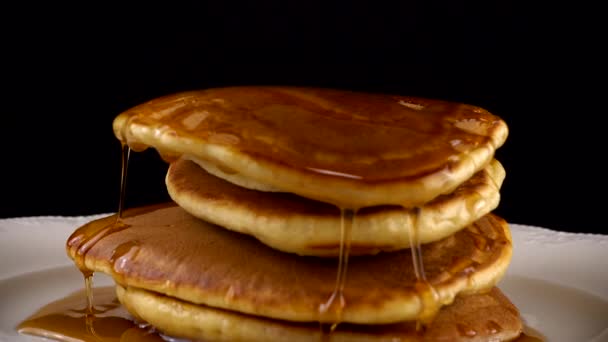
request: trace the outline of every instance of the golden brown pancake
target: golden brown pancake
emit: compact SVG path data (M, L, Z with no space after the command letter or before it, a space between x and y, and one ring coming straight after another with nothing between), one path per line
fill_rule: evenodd
M196 305L150 291L117 285L118 298L128 311L136 317L151 324L168 335L185 338L215 341L375 341L448 341L455 342L462 341L471 342L508 341L518 336L522 330L522 323L517 309L496 286L486 293L457 297L452 305L443 308L428 327L422 331L416 331L416 322L404 322L395 324L367 326L344 324L339 325L335 331L323 339L321 330L318 324L306 324L267 319L209 307L204 305Z
M311 200L289 193L263 192L243 188L211 175L192 161L181 159L171 164L166 179L167 189L172 199L192 215L229 229L254 236L267 245L277 249L302 255L335 256L339 255L341 222L340 209L327 203ZM419 241L424 244L445 238L496 208L500 198L499 189L506 173L498 161L494 160L489 165L448 195L442 195L421 207L420 210L403 208L398 206L382 206L359 209L351 233L351 255L375 254L381 251L399 250L410 246L410 229L417 229Z
M122 286L139 288L170 296L187 302L272 318L294 321L337 321L368 324L390 323L417 319L435 307L423 307L435 303L426 299L430 293L418 287L412 263L412 255L409 250L350 258L343 296L346 303L341 316L334 310L324 313L319 312L320 305L326 303L334 290L337 264L335 259L298 256L281 252L266 246L250 236L233 232L194 217L179 207L169 207L125 218L117 224L114 216L94 221L76 230L67 241L67 252L79 266L109 274ZM510 261L512 250L509 231L506 222L496 216L489 214L449 237L423 246L422 255L427 281L436 290L436 303L442 305L450 304L457 294L489 290L503 275Z
M186 155L214 166L218 173L233 175L232 180L241 178L243 184L255 184L350 208L390 204L408 207L421 205L443 194L449 193L492 161L495 150L504 143L509 130L503 120L478 107L442 101L392 95L369 94L325 89L282 87L230 87L180 93L155 99L126 111L113 120L116 137L138 150L151 145L167 157Z

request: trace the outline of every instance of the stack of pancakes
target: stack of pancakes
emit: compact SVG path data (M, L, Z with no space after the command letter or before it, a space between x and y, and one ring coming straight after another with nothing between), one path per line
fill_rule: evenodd
M508 128L501 119L478 107L435 100L324 89L277 87L231 87L181 93L152 100L120 114L114 121L115 135L135 151L153 146L170 165L165 182L174 204L128 210L121 218L107 217L79 228L68 240L67 252L82 269L107 273L115 280L119 300L134 317L171 336L208 340L349 340L428 340L465 341L509 340L519 336L522 326L518 311L495 286L504 274L511 259L512 247L507 222L490 212L497 207L505 172L493 154L506 140Z

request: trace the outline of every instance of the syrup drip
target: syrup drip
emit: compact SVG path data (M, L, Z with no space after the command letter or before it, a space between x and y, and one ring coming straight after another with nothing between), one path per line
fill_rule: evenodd
M94 324L93 325L95 312L93 297L93 272L87 271L89 272L82 272L84 279L85 285L86 303L86 307L84 313L86 331L90 332L93 335L95 335Z
M128 225L118 221L104 225L98 225L90 224L91 231L87 231L71 241L73 244L78 244L78 248L74 256L74 260L76 264L86 277L91 271L85 266L85 256L96 243L105 237L129 227Z
M412 257L412 261L416 277L415 289L419 294L419 298L421 302L422 308L419 318L416 323L416 328L418 331L422 330L424 324L429 324L439 311L440 307L439 297L436 291L427 279L424 267L424 262L422 256L422 246L419 237L419 230L418 219L421 213L422 208L416 207L414 209L413 221L409 227L409 231L410 249Z
M87 306L86 304L87 312L92 314L93 312L94 305L93 296L93 274L94 273L90 272L86 274L83 272L84 279L85 285L86 300Z
M344 290L348 266L348 260L351 244L351 234L352 228L355 224L356 210L341 208L340 245L336 281L334 289L329 299L324 303L319 306L319 311L322 316L335 311L335 317L328 333L333 332L342 319L342 315L346 302L344 295ZM321 327L322 335L325 335L325 329Z
M117 220L123 217L126 190L127 178L128 165L130 157L131 148L127 144L122 144L122 154L121 173L120 192L119 199L117 216Z
M426 275L424 269L422 254L421 243L419 237L418 220L421 210L419 207L414 208L415 215L413 216L414 220L410 226L409 231L410 248L412 256L412 261L414 268L415 274L418 281L422 281L426 282Z
M86 310L85 321L88 331L95 335L93 323L94 321L94 308L93 285L93 272L86 267L84 260L87 252L100 240L106 236L124 229L129 226L121 222L124 212L125 195L126 191L128 164L131 150L127 145L122 144L122 148L120 192L116 220L88 237L84 237L80 247L77 251L77 256L74 258L84 277L86 301Z

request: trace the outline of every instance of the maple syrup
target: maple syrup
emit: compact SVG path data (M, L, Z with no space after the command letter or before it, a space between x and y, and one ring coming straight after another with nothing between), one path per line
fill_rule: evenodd
M120 190L117 215L117 220L123 217L123 212L125 208L126 187L127 183L127 175L131 149L128 145L122 143L122 150L121 171Z
M165 340L150 327L143 324L138 324L128 313L117 300L114 287L101 287L99 288L92 288L88 294L82 290L71 294L61 299L46 305L20 324L17 329L19 333L32 335L55 340L70 342L78 341L115 342L122 341L145 342L155 342ZM95 300L95 305L91 307L87 298L89 293Z
M228 89L217 91L213 98L204 97L204 91L164 97L133 108L120 115L130 123L149 125L156 136L185 136L235 148L247 154L273 160L302 171L372 183L411 178L426 174L445 172L446 160L457 161L462 153L489 142L489 131L501 123L500 119L476 107L438 101L426 102L422 99L395 97L387 103L385 95L365 95L327 90L314 90L304 93L288 88L266 88L262 93L253 88L241 88L236 101L229 103L220 95L230 96L234 90ZM107 315L120 309L118 302L107 303L107 289L92 290L92 272L85 266L85 256L99 240L130 227L121 221L125 214L124 206L130 150L140 151L149 147L133 137L126 124L121 131L114 130L122 145L122 161L120 194L117 214L112 218L91 223L67 241L78 246L74 261L85 277L85 295L78 293L49 305L19 326L20 332L53 338L110 341L118 340L128 333L142 341L158 341L160 337L148 329L144 329L122 314L118 316ZM348 300L343 294L347 276L351 231L356 219L356 209L340 207L341 217L340 244L335 286L329 299L318 307L321 316L332 315L331 325L327 335L322 325L323 336L329 336L340 322ZM429 323L441 307L436 293L425 274L417 222L410 224L410 244L416 279L415 288L419 291L422 308L419 324ZM136 257L139 249L137 240L119 246L112 252L111 261L115 272L119 273L126 260ZM410 153L431 135L435 142L422 153ZM157 147L162 158L170 162L180 156ZM341 108L331 108L323 97L346 102ZM82 310L73 310L78 298L85 298L86 304ZM466 336L473 336L474 332L463 326L458 329ZM382 116L369 117L369 108L382 112ZM279 116L287 110L294 114L288 121ZM320 110L325 117L323 126L317 124ZM423 108L427 110L427 116L423 118L415 112ZM284 132L279 138L274 133L278 130ZM213 108L213 115L209 115L208 108ZM335 132L349 132L346 136ZM361 136L366 139L351 139Z
M413 220L409 226L409 231L410 249L412 257L412 262L416 278L416 282L414 287L419 294L419 298L421 303L421 311L416 326L418 330L422 330L424 324L429 324L437 313L438 313L441 306L436 291L427 279L424 266L424 261L422 255L422 245L419 238L419 231L418 218L420 215L422 209L419 207L415 207L414 210Z
M330 327L329 333L333 332L342 319L342 313L346 305L346 300L344 296L344 288L346 283L346 279L348 267L348 260L351 244L351 232L355 222L356 214L356 210L340 208L340 213L341 217L340 242L338 262L335 286L333 291L327 302L323 303L319 306L319 311L323 320L323 316L332 312L335 312L334 318ZM327 334L322 326L322 335Z

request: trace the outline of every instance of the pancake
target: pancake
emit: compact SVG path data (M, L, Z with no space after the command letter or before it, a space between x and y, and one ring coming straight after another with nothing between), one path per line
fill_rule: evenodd
M371 94L325 89L278 87L229 87L179 93L155 99L125 111L115 118L113 126L116 137L136 150L154 146L167 160L183 155L212 165L216 176L231 175L229 180L258 189L279 190L353 209L388 204L410 207L422 205L440 195L452 192L456 187L482 169L492 160L495 150L504 143L509 130L503 120L478 107L436 100L391 95Z
M81 268L103 272L112 276L115 281L123 286L144 289L192 303L277 319L306 322L345 322L367 324L391 323L418 319L439 307L424 307L431 304L448 305L457 294L476 293L489 290L501 279L510 261L512 250L509 229L505 221L494 215L488 214L471 225L444 239L423 246L422 255L427 281L434 288L436 300L426 300L430 294L417 282L410 250L350 258L348 272L343 293L346 303L342 311L333 310L323 313L318 308L327 301L334 289L336 277L336 259L298 256L281 252L266 246L250 236L233 232L194 217L178 206L131 214L117 222L115 216L93 221L75 231L69 239L66 246L68 254Z
M220 341L324 341L318 324L306 324L267 319L189 303L149 291L131 287L127 288L117 285L117 296L126 309L134 316L151 324L161 331L169 335L183 338ZM517 309L495 286L488 293L457 297L452 305L442 309L431 324L422 332L416 332L416 322L405 322L387 325L365 326L342 324L331 334L331 341L448 341L456 342L461 341L473 342L507 341L519 336L522 330L522 323Z
M192 161L181 159L170 165L166 179L166 183L169 194L176 203L194 216L235 231L252 235L265 244L276 249L301 255L338 256L340 247L341 216L338 208L330 204L311 200L288 193L264 192L247 189L233 184L211 175ZM359 209L351 233L350 255L374 254L383 251L399 250L410 246L410 230L416 228L419 241L424 244L445 238L495 209L500 199L499 189L506 173L498 161L493 160L488 166L463 183L452 193L440 196L416 210L393 206L382 206Z

